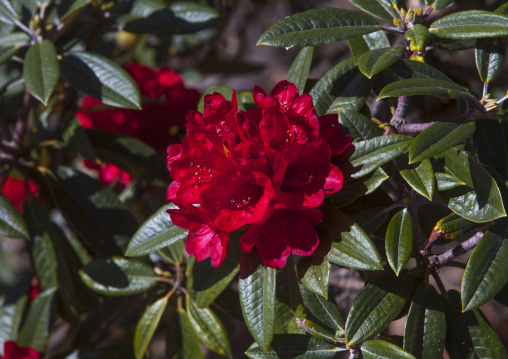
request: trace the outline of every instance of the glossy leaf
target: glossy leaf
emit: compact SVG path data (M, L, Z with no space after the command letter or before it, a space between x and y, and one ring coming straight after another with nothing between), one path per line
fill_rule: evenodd
M469 91L465 88L454 83L448 81L426 78L412 78L398 81L389 84L383 88L379 94L378 99L381 99L391 97L409 96L420 95L431 95L444 98L451 99L463 98L469 96Z
M385 341L379 340L371 340L363 343L361 347L363 357L366 359L383 359L387 358L408 359L415 359L415 357L401 348L394 344Z
M443 235L447 238L453 239L457 238L463 234L464 234L479 225L474 222L469 221L461 217L454 213L453 213L443 218L437 222L434 228L434 231L441 231Z
M416 50L421 52L425 52L427 44L429 43L431 36L429 32L427 27L421 24L414 24L413 28L414 36L414 44L416 48Z
M351 164L359 170L352 175L353 178L357 178L369 173L384 164L394 159L406 151L412 142L412 139L404 135L389 135L377 137L355 143L355 151L350 158Z
M363 106L365 100L371 89L370 82L359 70L355 58L349 58L336 65L318 80L309 93L312 96L317 116L320 116L326 113L333 113L337 111L338 101L346 105L342 107L358 110Z
M404 338L404 349L418 358L425 359L431 359L441 357L443 354L447 330L446 329L446 318L443 304L440 297L433 286L423 283L420 287L415 296L411 305L405 327Z
M403 79L421 78L434 79L443 81L447 81L452 83L454 82L445 75L445 74L433 67L425 63L420 62L406 59L400 59L391 66L388 69Z
M392 47L371 50L361 55L358 59L358 67L363 74L369 78L371 78L376 74L387 68L393 64L398 60L402 58L405 50L405 46L398 46L391 48Z
M205 345L206 347L215 352L222 355L231 357L231 349L228 336L222 323L216 315L208 308L198 308L188 297L187 304L187 309L190 322L198 336Z
M18 21L18 15L15 9L13 8L12 3L10 0L0 0L0 22L4 22L3 23L12 25Z
M349 10L334 8L320 8L292 15L278 22L263 33L258 41L257 45L282 46L280 47L309 46L321 45L348 39L357 36L377 31L380 27L375 20L364 14Z
M29 35L23 32L12 32L0 35L0 47L4 48L5 47L16 47L20 45L27 44L29 44L31 39Z
M399 16L393 7L391 2L388 0L350 0L350 2L359 8L368 13L378 18L392 22L391 21L395 18L399 18Z
M184 239L187 235L188 231L174 225L169 215L165 210L178 208L170 202L158 210L141 225L130 241L126 252L126 256L142 256L168 246L176 242Z
M453 176L446 173L435 172L435 176L438 190L441 191L449 190L466 184L466 183Z
M421 163L409 165L405 163L401 165L400 162L397 162L400 174L406 181L416 192L425 197L431 201L434 193L435 188L434 173L432 169L432 165L428 159L424 159ZM408 161L406 156L406 158L404 162Z
M425 0L425 2L428 6L432 6L435 10L439 10L447 6L454 1L452 0Z
M138 323L137 324L134 339L134 353L136 358L139 359L143 358L149 344L167 305L168 299L169 298L163 297L146 308Z
M211 28L219 23L221 19L220 13L212 7L202 4L190 2L179 1L177 2L171 3L169 7L176 17L178 30L179 34L195 33L199 31L206 30Z
M351 216L351 219L359 225L365 233L369 234L373 234L381 227L388 217L387 207L381 206L373 206L375 207L368 208L362 211Z
M464 153L454 149L443 152L443 159L445 171L466 184L449 190L439 190L439 195L452 211L461 216L471 221L482 223L506 216L506 214L499 189L495 181L483 167L473 158Z
M45 40L31 46L27 52L23 64L23 77L26 85L31 94L45 105L46 105L56 85L59 78L60 71L55 47L50 40Z
M244 278L240 277L239 284L240 301L243 315L246 325L254 339L263 350L267 351L273 338L275 319L275 286L276 270L259 264L255 271L251 274Z
M380 256L374 244L368 235L356 224L348 217L341 212L330 207L328 207L323 211L324 217L317 229L319 237L323 241L327 240L331 242L331 247L325 258L332 263L351 268L361 270L382 270L383 268Z
M294 334L284 334L275 336L269 348L266 350L260 347L258 343L254 343L246 352L247 357L253 359L270 359L287 358L310 359L328 359L333 357L341 349L332 344L311 336Z
M473 137L474 142L477 146L478 156L480 163L489 165L495 169L502 179L506 179L508 176L508 144L502 128L498 120L492 119L482 119L482 121L477 121L476 131L474 132Z
M490 300L501 290L508 280L508 277L499 274L508 272L508 223L503 221L490 228L483 236L471 255L463 275L461 290L461 294L463 310L466 311L476 308Z
M413 248L413 227L410 215L409 214L406 209L404 209L393 216L388 226L385 241L385 247L388 261L391 267L398 276L406 265L411 255Z
M409 148L409 159L410 163L418 162L432 157L454 146L462 143L468 139L474 132L476 128L475 122L467 122L462 124L458 124L450 122L437 122L418 134Z
M14 205L8 198L0 194L0 237L15 238L29 240L29 234L24 220L21 214Z
M153 0L136 0L133 5L130 14L122 16L118 21L123 24L121 28L126 31L134 33L146 33L165 34L178 32L177 21L173 12L167 7L163 1Z
M310 312L320 321L332 329L343 331L344 329L344 322L339 308L332 298L325 299L322 295L318 295L307 289L302 285L300 285L300 292L305 303Z
M351 52L353 56L358 56L368 51L382 48L389 47L390 43L386 35L383 31L377 31L375 32L355 37L348 40L349 45Z
M312 256L305 257L299 260L297 266L298 275L302 284L308 289L324 298L328 298L328 290L331 266L330 262L316 255L310 255Z
M79 273L82 280L88 287L99 293L107 295L130 295L144 292L154 286L158 281L158 277L151 267L141 262L125 259L121 257L113 257L109 258L102 258L91 262L81 269Z
M30 305L27 316L21 329L18 336L17 343L20 347L29 347L39 352L44 352L48 343L53 325L55 313L55 300L56 288L52 288L46 290L38 295Z
M443 38L464 39L491 38L501 36L508 36L508 15L481 10L468 10L453 13L440 18L431 24L429 31L433 34Z
M358 197L371 193L377 189L385 180L389 178L388 174L380 167L370 174L356 180L344 182L342 190L339 191L332 195L331 200L332 205L337 208L341 207L353 202Z
M475 49L475 54L476 64L480 78L484 82L489 82L494 80L498 76L502 69L504 63L506 50L503 41L497 37L492 39L477 39Z
M166 358L173 359L202 359L203 357L197 335L194 330L187 314L183 309L178 309L172 319L168 330L166 348Z
M299 52L295 58L290 68L286 77L287 80L292 83L296 86L300 94L303 94L310 68L313 56L314 47L303 47Z
M77 52L66 52L60 61L60 68L61 74L67 81L80 90L108 105L132 109L141 109L141 99L139 90L135 82L128 74L128 73L111 60L99 55L87 52Z
M294 315L293 319L302 330L307 333L323 341L331 343L342 342L343 338L335 335L335 332L327 328L326 329L322 327L318 324L308 319L301 319Z
M27 295L28 285L24 288L23 293L16 293L15 290L19 288L17 284L10 292L0 308L0 354L4 346L4 342L10 340L16 340L18 335L19 328L22 321L25 308L28 301L28 293ZM25 283L22 279L21 283L21 287L25 287ZM26 284L30 284L26 280Z
M85 131L77 118L72 118L67 127L62 131L61 138L63 143L55 146L55 147L64 146L68 146L75 150L78 154L87 159L92 161L96 161L97 157L87 136Z
M70 3L70 4L60 18L60 20L64 22L73 18L89 4L91 3L91 0L75 0Z
M352 306L347 319L345 331L348 346L360 344L379 333L388 326L390 322L396 318L403 308L411 292L413 285L413 277L407 274L396 278L391 271L383 274L368 284L360 293Z

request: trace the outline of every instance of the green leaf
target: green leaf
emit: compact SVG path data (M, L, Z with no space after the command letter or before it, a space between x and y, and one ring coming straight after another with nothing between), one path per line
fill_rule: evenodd
M10 0L0 0L0 22L11 25L14 24L19 21L18 19L18 15L15 9L13 8L12 3Z
M63 13L60 18L61 22L65 22L74 18L89 4L91 3L91 0L75 0L71 2L64 2L66 7Z
M344 182L342 189L331 196L331 202L334 207L339 208L351 203L358 197L371 193L378 188L385 180L389 178L388 174L380 167L370 174L356 180Z
M187 2L179 1L181 2L175 2L170 4L170 8L177 19L178 29L180 34L193 33L207 29L219 23L221 14L212 7L197 3Z
M222 85L217 85L219 86L214 86L205 91L202 95L199 102L198 107L198 111L202 113L204 109L204 100L206 95L212 94L217 92L218 93L224 96L225 99L229 101L233 99L232 98L233 90L229 87ZM237 93L237 98L239 109L244 110L241 100L240 102Z
M404 338L404 349L418 358L425 359L432 359L442 357L446 338L446 319L443 304L440 297L433 286L423 283L420 287L415 296L411 305L405 327Z
M508 148L507 141L501 126L497 119L483 119L477 122L476 130L473 135L473 139L477 147L479 161L483 164L486 164L493 167L498 172L502 179L506 179L508 176Z
M508 272L508 222L502 221L489 229L483 236L471 255L469 259L462 279L461 294L463 310L466 311L476 308L484 304L491 299L501 290L508 280L508 277L499 274Z
M400 59L391 66L388 69L403 79L421 78L426 79L433 79L437 80L446 81L453 83L453 81L440 71L433 67L427 64L416 61L405 59Z
M374 244L369 236L356 224L348 217L341 212L331 207L326 207L323 211L324 217L317 229L318 234L321 241L329 241L331 247L325 258L332 263L351 268L361 270L382 270L383 268L380 256Z
M125 256L142 256L168 246L176 242L184 239L187 235L188 231L174 225L169 215L166 211L169 209L176 209L177 207L171 203L168 203L158 210L141 225L130 241Z
M446 172L466 184L449 190L439 190L439 196L448 206L455 213L471 221L482 223L506 216L506 214L499 189L495 181L489 174L477 161L466 154L455 149L451 149L444 152L442 159Z
M413 78L397 81L389 84L382 89L378 96L378 100L385 98L392 97L423 95L430 95L450 99L455 99L469 96L469 91L463 87L448 81L425 78Z
M387 207L381 206L375 206L364 210L351 216L351 219L355 222L362 228L365 233L369 234L373 234L381 227L388 217Z
M264 352L268 350L273 337L275 320L275 292L276 282L275 284L276 273L275 269L266 267L263 265L258 265L254 272L244 278L241 274L238 285L240 297L241 308L246 325L254 339ZM242 260L242 266L245 264Z
M425 2L428 6L432 6L434 9L435 10L439 10L449 5L454 0L425 0Z
M387 358L408 359L415 359L415 357L401 348L394 344L385 341L379 340L371 340L363 343L361 347L363 356L366 359L383 359Z
M185 243L185 241L181 240L183 241L179 241L175 242L167 247L163 248L160 249L159 252L164 258L174 264L178 264L182 262Z
M328 298L328 290L331 266L329 261L325 260L317 255L313 254L313 255L306 257L300 259L297 264L297 270L300 281L305 287L316 294L320 295L324 298Z
M415 164L407 164L407 158L403 161L398 161L397 166L401 175L406 181L416 192L425 197L431 201L434 193L435 188L434 173L430 162L427 158L417 165Z
M365 100L371 89L370 80L363 75L359 70L355 58L349 58L336 65L318 80L309 93L312 96L317 116L330 112L335 112L338 106L337 101L345 101L345 104L351 104L346 107L358 110L363 106Z
M49 233L45 232L40 234L33 236L32 259L34 264L34 268L37 274L37 277L43 290L51 288L55 288L59 286L57 268L58 263L57 260L54 246Z
M300 94L303 94L310 68L314 51L314 47L303 47L299 52L295 58L290 68L285 79L294 84L297 88Z
M29 347L39 352L44 352L50 337L51 332L55 315L55 296L56 288L52 288L39 293L39 294L30 305L27 316L19 333L17 343L21 347Z
M135 82L128 74L128 73L111 60L107 58L93 53L76 51L65 53L60 62L60 67L61 75L71 84L86 94L91 96L101 101L107 105L131 109L141 109L141 99L139 90Z
M463 185L466 185L466 183L453 176L446 173L435 172L435 176L438 190L441 191L449 190Z
M11 201L4 196L0 194L0 237L17 238L26 240L30 239L28 231L24 220L21 214Z
M50 40L45 40L40 43L36 43L29 48L25 57L23 65L23 77L26 85L31 94L45 105L46 105L50 97L53 92L59 78L60 70L55 47Z
M355 37L348 40L349 47L353 56L358 56L370 50L373 50L390 46L390 43L386 35L383 31L377 31L375 32Z
M448 293L449 302L445 301L446 316L448 331L448 335L446 343L446 349L449 354L451 359L476 358L489 358L504 359L508 358L505 348L497 333L491 326L481 311L477 309L462 313L460 294L454 290L450 290Z
M427 44L429 43L431 36L429 32L427 27L421 24L414 24L413 30L414 34L414 39L415 45L417 50L421 52L425 52Z
M234 246L229 246L226 257L219 267L212 267L210 258L199 262L193 257L190 258L188 263L187 288L189 295L195 302L199 308L204 308L209 306L228 285L238 272L240 267L240 262L243 252L238 244Z
M359 170L352 175L353 178L358 178L373 171L382 165L394 159L406 151L412 142L412 139L404 135L395 134L377 137L355 143L355 151L350 158L351 164Z
M313 336L326 342L334 343L339 342L343 342L343 338L340 336L340 332L336 333L332 330L322 327L318 324L308 319L301 319L294 315L293 319L296 324L300 327L302 331L308 333Z
M203 357L197 335L193 328L186 312L182 309L178 309L172 319L168 330L166 348L166 358L173 359L202 359Z
M163 34L174 33L178 32L177 21L174 14L166 5L162 0L136 0L133 5L130 13L119 18L118 21L122 30L134 33L146 33Z
M341 315L340 310L336 303L330 298L326 299L322 296L318 295L307 289L304 286L300 285L300 292L305 303L310 312L320 321L324 324L331 328L336 330L343 331L344 329L344 322Z
M484 82L491 82L498 76L502 69L504 63L506 50L503 41L498 38L494 38L490 39L476 39L475 54L476 64L480 78Z
M374 16L383 20L391 21L394 19L400 18L389 0L350 0L350 2L359 8L368 13Z
M168 299L167 297L163 297L146 308L138 323L137 324L134 339L134 353L136 358L139 359L143 358L149 344L167 305Z
M247 357L253 359L283 359L287 358L310 359L324 359L333 358L337 351L345 350L336 347L335 345L311 336L294 334L282 334L274 337L271 346L265 350L256 343L253 344L246 352Z
M129 240L137 229L136 221L125 205L119 201L116 195L110 190L102 186L99 182L84 174L70 168L60 167L53 173L46 171L44 175L53 199L69 223L94 250L102 255L115 254L123 254Z
M27 279L26 284L27 284L24 293L17 293L13 296L14 291L17 286L9 292L9 295L0 308L0 354L1 356L5 341L13 340L16 341L20 325L22 321L25 308L28 301L28 288L29 284ZM22 280L23 284L26 282Z
M55 145L58 148L68 146L76 151L81 156L92 161L96 161L97 159L96 155L88 138L85 131L77 118L72 118L69 123L67 127L62 131L61 138L62 142Z
M361 55L358 59L358 67L363 74L369 78L371 78L376 74L387 68L393 64L398 60L402 58L405 50L405 46L400 46L383 48L379 49L371 50Z
M453 13L440 18L431 24L429 31L433 34L443 38L464 39L489 38L504 36L508 36L508 16L498 13L481 10L468 10Z
M409 163L419 162L432 157L454 146L462 143L468 139L474 132L476 128L475 122L467 122L462 124L458 124L450 122L437 122L418 134L409 148Z
M190 322L198 336L205 345L206 347L215 352L222 355L231 357L231 349L227 333L222 323L216 315L208 308L198 308L194 302L187 297L187 310Z
M20 45L29 44L31 39L29 35L23 32L11 32L4 34L0 35L0 47L4 48L9 47L17 47Z
M152 287L157 283L159 278L150 266L144 263L119 257L112 257L98 259L89 263L80 270L79 274L84 283L90 288L99 293L107 295L130 295L144 292Z
M386 234L385 247L388 261L391 267L398 276L406 265L411 255L413 248L413 227L410 215L409 214L406 209L404 209L393 216L388 226Z
M292 15L278 22L263 33L258 41L257 45L282 46L280 47L309 46L321 45L348 39L357 36L380 30L380 27L375 20L364 14L349 10L334 8L320 8Z
M434 231L441 231L443 235L447 238L453 239L457 238L463 234L478 226L478 224L474 222L469 221L461 217L454 213L453 213L443 218L437 222L434 228Z
M395 319L401 311L410 295L413 285L414 280L412 276L407 274L399 277L395 277L394 273L390 271L383 274L368 284L360 293L352 306L347 319L345 331L348 346L360 344L379 333L388 326L391 321Z

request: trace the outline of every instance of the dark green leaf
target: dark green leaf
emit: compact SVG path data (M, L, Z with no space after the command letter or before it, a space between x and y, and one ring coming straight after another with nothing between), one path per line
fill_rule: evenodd
M18 15L15 9L13 8L12 3L10 0L0 0L0 22L4 22L3 23L12 25L18 21Z
M451 175L444 173L436 172L435 175L438 190L441 191L449 190L463 185L466 185L466 183Z
M418 51L425 52L427 44L429 43L431 36L429 32L427 27L421 24L414 24L413 28L414 36L414 44L417 50Z
M314 49L313 47L303 47L299 52L295 58L290 68L286 77L287 80L292 83L296 86L300 94L303 94L308 75L310 68L312 60Z
M134 338L134 353L136 358L139 359L143 358L147 348L150 342L167 305L168 299L167 297L163 297L146 308L137 325Z
M390 47L372 50L369 51L361 55L358 59L358 67L363 74L369 78L371 78L376 74L387 68L393 64L398 60L401 59L403 54L405 50L405 46L397 46L392 48Z
M87 136L85 131L77 118L73 118L69 123L67 127L63 131L61 136L63 144L68 146L75 150L81 156L92 161L96 161L97 157ZM56 147L60 147L59 143Z
M379 187L385 180L389 178L388 174L380 167L370 174L359 179L351 181L344 182L343 187L341 190L332 195L331 200L334 207L338 208L353 202L358 197L371 193Z
M72 19L83 10L86 6L92 2L92 0L73 0L75 1L65 3L67 6L64 11L64 12L60 18L61 21L64 22L68 20Z
M79 273L81 278L85 284L96 292L107 295L130 295L144 292L152 287L157 283L159 278L151 267L141 262L125 259L121 257L106 258L98 259L86 265Z
M397 213L393 216L388 226L385 243L386 253L389 264L396 274L399 275L406 265L411 255L413 248L413 227L410 215L405 208L404 210Z
M432 6L435 10L439 10L449 5L454 0L425 0L425 2L428 6Z
M388 69L403 79L420 78L434 79L436 80L447 81L452 83L454 82L444 74L430 65L416 61L405 59L401 59L388 68Z
M42 290L59 287L57 269L58 264L54 247L49 232L45 232L40 234L33 236L32 258L34 264L34 268L37 274Z
M135 82L128 74L128 73L111 60L102 56L96 54L85 52L68 52L62 58L60 62L60 68L61 74L67 81L80 90L108 105L132 109L141 109L141 99L139 90Z
M142 256L168 246L186 237L188 231L180 228L173 224L169 215L165 210L178 208L170 202L158 210L141 225L130 241L126 252L126 256Z
M501 36L508 36L508 16L498 13L481 10L468 10L453 13L440 18L431 24L429 31L433 34L443 38L464 39L491 38Z
M21 214L11 201L4 196L0 194L0 237L17 238L22 239L29 240L29 234L24 220Z
M121 29L133 33L154 33L159 34L176 33L178 30L177 21L174 14L162 0L136 0L133 5L130 13L119 18L118 21L121 25Z
M371 90L370 81L359 71L355 58L349 58L336 65L318 80L309 93L313 98L316 114L319 116L329 112L335 112L337 109L337 101L343 101L353 106L345 106L343 107L359 110L363 105L367 96Z
M386 35L383 31L378 31L371 33L349 39L348 41L351 52L353 56L358 56L370 50L378 49L380 48L389 47L390 43Z
M407 274L399 277L395 277L394 273L389 271L374 280L370 283L362 290L353 304L348 316L346 323L346 337L348 346L360 344L379 333L388 326L390 322L396 318L403 308L411 292L413 285L413 277Z
M426 78L412 78L398 81L389 84L382 89L377 100L390 97L410 96L419 95L430 95L450 99L454 99L466 97L469 95L469 91L463 87L448 81Z
M326 207L323 211L324 217L317 229L319 237L323 241L327 240L331 242L331 247L325 258L332 263L360 270L382 270L383 268L380 256L374 244L368 235L356 224L349 218L341 212L331 207Z
M5 47L16 47L20 45L27 44L29 44L31 39L29 35L23 32L10 32L12 33L8 33L0 35L0 47L4 48Z
M478 149L478 156L480 163L490 165L498 172L502 179L506 179L508 176L508 147L506 138L498 121L494 119L483 119L477 122L476 130L473 135L473 139Z
M276 273L275 269L269 268L259 264L255 271L246 277L240 277L239 286L240 299L243 316L246 324L251 334L260 347L266 352L269 348L273 337L275 320L275 292L276 282L275 284Z
M409 148L409 163L415 163L432 157L454 146L462 143L468 139L474 132L476 128L475 122L467 122L462 124L458 124L450 122L437 122L418 134Z
M355 143L355 151L350 158L351 163L353 166L358 168L358 171L352 175L353 178L357 178L369 173L386 163L394 159L406 151L406 150L414 140L406 136L397 134L398 135L389 135L377 137L368 140L360 141Z
M446 172L466 184L446 191L439 190L439 195L453 212L465 218L474 222L487 222L501 217L505 217L506 214L500 192L496 183L486 170L473 158L464 153L455 149L451 149L444 152L442 158Z
M28 301L28 294L24 294L15 298L11 301L5 301L0 308L0 354L4 346L4 342L10 340L15 340L17 339L19 327L22 321L25 307Z
M343 338L335 335L336 334L334 331L327 328L326 329L322 327L318 324L308 319L301 319L295 315L293 318L297 324L304 332L308 333L314 337L315 337L326 342L334 343L339 342L343 342Z
M408 359L415 359L415 357L401 348L394 344L385 341L379 340L371 340L363 343L361 347L363 356L366 359L383 359L387 358Z
M469 221L461 217L454 213L453 213L443 218L437 222L434 228L434 231L441 231L443 235L447 238L454 239L469 231L479 225L474 222Z
M190 322L198 336L205 345L206 347L215 352L222 355L231 357L231 349L228 336L222 323L216 315L208 308L198 308L194 302L187 297L187 309Z
M31 304L26 318L18 336L17 344L21 347L29 347L39 352L44 352L50 337L51 332L55 315L55 296L56 288L51 288L40 293Z
M503 66L505 58L505 47L503 41L498 38L493 38L491 39L477 39L476 43L475 54L476 64L480 77L483 82L489 82L494 80L499 74Z
M292 358L305 359L328 359L333 357L337 351L341 351L341 349L336 347L335 345L310 336L294 334L284 334L275 336L270 347L264 350L255 342L245 353L250 359L288 359Z
M470 257L463 276L461 289L461 293L463 310L466 311L476 308L490 300L501 290L508 280L508 277L499 274L508 272L508 223L503 221L490 228L483 236Z
M334 8L322 8L311 10L293 15L278 22L263 33L258 41L257 45L282 46L280 47L309 46L321 45L348 39L357 36L377 31L380 27L375 20L364 14L349 10Z
M381 227L388 217L389 210L388 212L385 207L381 206L375 206L364 210L351 216L351 219L355 222L362 228L365 233L370 234L374 233Z
M421 195L425 197L431 201L434 193L435 188L434 173L430 162L427 158L417 165L415 164L407 164L407 158L403 161L398 161L397 166L399 169L401 175L412 188Z
M423 283L417 292L412 302L406 323L404 337L404 349L418 358L425 359L432 359L442 357L446 338L446 319L443 304L440 297L433 286Z
M23 77L26 85L31 94L45 105L46 105L56 85L59 78L60 71L55 47L50 40L45 40L40 43L36 43L30 47L25 57L23 65Z
M504 4L498 7L494 12L496 13L505 14L503 15L508 15L508 3L504 3Z
M178 309L170 324L167 336L166 351L166 358L171 359L202 359L203 357L198 338L191 324L187 313L182 309Z
M175 2L170 4L170 8L173 12L177 19L178 27L179 34L192 33L207 29L219 23L220 19L220 13L218 12L212 7L197 3L187 2L179 1L181 2Z
M316 294L320 295L324 298L328 298L328 289L331 267L330 262L314 254L303 258L298 261L297 267L298 275L302 284L308 289Z
M341 315L340 310L336 303L330 298L326 299L322 296L314 293L304 287L305 286L300 285L300 292L307 307L314 316L324 324L333 329L342 331L344 328L344 323Z
M185 241L181 240L183 241L179 241L175 242L169 246L164 248L159 249L159 253L163 256L169 261L175 264L178 264L182 262L185 243L184 244Z
M393 7L391 2L388 0L350 0L354 5L366 12L372 15L381 19L386 20L391 22L395 18L399 18L399 16Z

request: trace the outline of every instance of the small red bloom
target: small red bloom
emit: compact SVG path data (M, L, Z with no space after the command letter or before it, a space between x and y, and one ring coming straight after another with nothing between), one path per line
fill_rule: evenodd
M4 355L0 357L0 359L40 359L40 354L32 348L22 348L18 347L17 343L13 341L6 341L4 344Z
M8 198L16 207L22 214L23 211L23 204L27 196L26 185L24 180L15 179L15 178L8 177L5 182L3 188L2 186L1 194ZM38 188L33 182L29 181L28 184L29 191L31 196L37 196Z

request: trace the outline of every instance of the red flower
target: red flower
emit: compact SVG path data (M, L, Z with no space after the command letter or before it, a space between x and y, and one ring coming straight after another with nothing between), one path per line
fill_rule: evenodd
M23 204L27 196L26 185L24 180L15 179L15 178L8 177L5 182L3 188L2 186L1 194L8 198L16 207L22 214L23 211ZM37 196L38 188L33 182L29 181L28 184L28 188L31 196Z
M250 252L254 246L263 262L273 268L282 268L291 254L307 256L313 253L320 241L313 227L321 221L322 213L317 209L323 202L326 195L336 192L342 188L343 175L339 168L330 162L330 158L345 151L352 141L349 137L342 134L336 116L316 117L310 95L299 95L295 85L283 80L268 95L256 85L253 94L256 107L245 112L237 109L236 94L230 102L218 93L205 96L204 114L193 112L188 115L187 135L181 145L175 144L168 148L167 166L174 180L167 190L167 198L174 201L180 209L167 211L175 224L189 230L186 249L199 260L210 257L214 266L219 266L225 256L229 233L248 226L248 230L239 241L243 251Z
M4 355L0 357L0 359L40 359L40 354L32 348L22 348L18 347L17 343L13 341L6 341L4 344Z
M178 142L177 136L185 124L185 116L188 111L197 107L200 95L196 90L185 88L182 78L175 72L167 67L163 67L153 70L143 65L136 63L131 63L124 68L130 74L137 84L143 98L143 110L116 109L100 110L98 106L102 104L99 100L87 96L76 115L84 128L95 128L117 132L135 137L150 145L158 152L163 152L169 144ZM100 170L99 178L102 183L108 184L118 179L121 184L128 184L131 180L131 175L111 164L97 165L87 160L84 165L90 168Z

